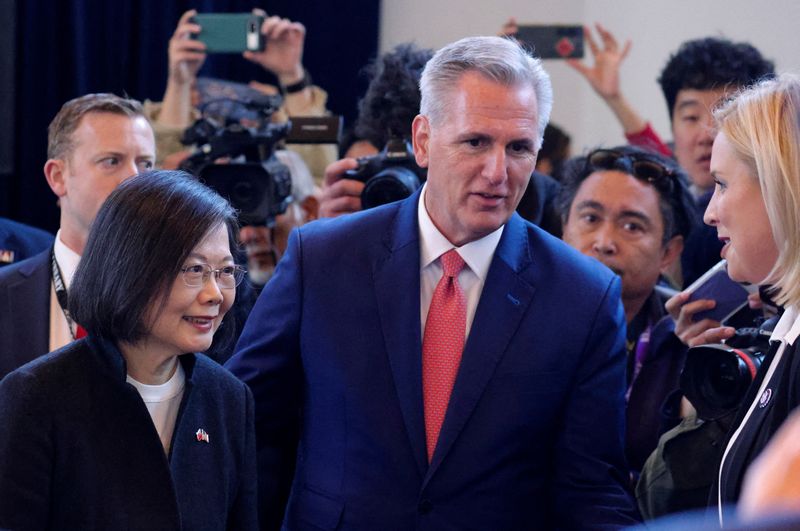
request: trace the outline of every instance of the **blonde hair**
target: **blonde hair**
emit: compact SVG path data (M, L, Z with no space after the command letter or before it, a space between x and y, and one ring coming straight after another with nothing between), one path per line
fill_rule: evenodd
M776 288L774 300L784 306L800 304L800 78L785 74L773 79L763 81L741 91L730 101L715 111L719 132L724 134L741 160L747 164L759 182L773 236L779 252L777 260L766 280Z

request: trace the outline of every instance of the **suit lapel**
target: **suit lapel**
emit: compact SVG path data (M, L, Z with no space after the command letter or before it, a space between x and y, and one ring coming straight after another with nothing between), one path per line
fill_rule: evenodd
M421 378L421 343L419 299L420 283L420 257L417 214L418 192L402 203L384 241L385 246L382 255L375 260L373 272L378 308L386 350L400 406L414 456L419 466L420 475L424 476L427 464Z
M499 361L504 353L531 301L535 289L519 275L531 263L526 224L515 214L507 224L492 261L464 350L461 363L437 445L426 480L430 478L445 457L465 425L476 406Z

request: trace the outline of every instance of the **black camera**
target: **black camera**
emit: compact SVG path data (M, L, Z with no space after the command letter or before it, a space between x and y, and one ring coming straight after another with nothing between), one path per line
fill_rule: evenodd
M769 339L778 317L766 321L759 327L741 328L724 344L707 344L688 349L686 361L680 380L681 390L695 408L699 417L705 420L716 419L739 407L750 385L753 381L769 348Z
M287 135L291 127L290 123L278 124L270 123L271 114L280 106L281 98L277 96L264 96L254 99L239 101L224 98L208 102L201 107L201 118L186 130L181 140L184 144L196 146L196 151L181 164L181 169L193 174L228 200L239 212L239 218L242 224L272 224L276 216L284 213L291 200L291 179L289 168L278 161L274 153L276 144ZM229 159L228 164L216 162L221 158Z
M362 208L366 209L406 198L415 192L426 179L427 169L418 166L415 159L413 149L409 141L399 137L394 137L389 139L386 145L379 154L358 159L359 166L355 169L345 172L345 178L358 180L365 183L361 196Z

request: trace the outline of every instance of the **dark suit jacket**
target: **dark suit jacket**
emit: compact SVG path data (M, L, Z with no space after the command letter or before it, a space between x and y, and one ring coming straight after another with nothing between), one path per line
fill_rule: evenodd
M135 388L125 381L126 371L123 358L112 344L89 338L72 343L17 370L0 383L0 527L18 530L71 529L188 530L257 529L256 506L255 450L252 397L247 388L214 362L201 355L187 354L179 358L186 372L186 385L172 440L170 456L166 455L149 413ZM196 433L201 427L209 435L209 442L198 441Z
M407 200L338 219L311 223L292 233L285 256L254 307L233 357L226 365L254 390L262 495L274 495L281 473L297 458L284 529L406 530L411 529L613 529L635 522L635 508L623 485L627 479L623 452L624 412L624 320L618 279L598 263L585 257L515 215L509 220L496 251L478 305L432 463L427 463L421 379L420 254L417 220L418 192ZM300 421L299 443L294 427Z
M51 247L54 239L53 235L43 230L4 218L0 218L0 267L23 260L39 253Z
M670 407L669 403L679 389L679 379L685 363L687 349L674 334L674 323L663 308L665 300L654 291L645 305L652 308L650 315L651 330L648 350L637 378L632 386L626 412L626 455L632 470L638 474L645 462L658 445L659 437L674 427L680 422L679 407Z
M797 354L797 343L788 346L782 356L766 391L769 395L769 399L760 403L754 410L725 459L721 464L720 475L711 492L711 504L716 505L720 497L723 504L738 501L745 473L748 467L765 447L791 411L800 405L800 358ZM774 342L738 410L736 418L732 424L727 438L722 446L723 451L727 446L731 436L742 423L749 407L758 397L758 391L774 358L779 343Z
M51 284L50 265L50 249L24 261L0 268L0 379L13 370L49 351L50 289Z

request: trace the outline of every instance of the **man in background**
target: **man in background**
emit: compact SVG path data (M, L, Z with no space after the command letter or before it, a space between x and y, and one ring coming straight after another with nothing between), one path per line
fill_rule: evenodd
M48 127L48 159L44 166L44 174L51 189L58 198L60 207L60 226L52 247L28 259L0 269L0 378L16 368L83 335L82 329L69 317L66 306L69 285L87 240L90 226L101 205L112 191L127 178L153 167L155 159L155 144L153 131L139 102L109 94L89 94L66 102Z
M0 267L21 261L38 253L52 245L53 238L52 234L40 229L33 227L5 218L0 218Z

